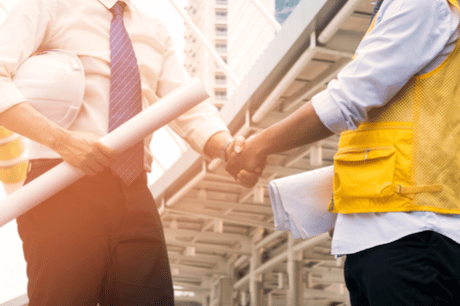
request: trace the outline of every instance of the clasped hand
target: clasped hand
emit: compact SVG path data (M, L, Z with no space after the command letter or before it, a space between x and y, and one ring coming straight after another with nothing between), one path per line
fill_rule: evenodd
M92 133L74 132L67 131L66 137L55 146L55 151L59 153L63 159L71 165L81 170L88 175L94 175L109 167L118 158L118 153L114 150L101 143L98 136Z
M241 136L236 136L234 142L229 147L227 151L227 161L225 167L226 171L232 175L237 181L239 183L245 187L250 188L255 186L263 171L267 163L267 157L260 154L257 149L257 145L255 143L255 137L250 137L246 140Z

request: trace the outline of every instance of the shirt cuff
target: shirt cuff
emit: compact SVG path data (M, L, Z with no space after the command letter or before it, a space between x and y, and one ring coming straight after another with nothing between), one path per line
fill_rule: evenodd
M193 149L199 153L204 156L204 148L209 139L215 134L222 131L226 131L230 133L227 127L224 123L218 116L214 118L208 118L199 125L199 128L195 128L191 133L189 138L191 142L189 142Z
M349 129L347 124L340 109L334 102L327 91L328 90L324 90L316 95L312 98L312 105L316 113L321 121L328 129L337 134L338 134Z

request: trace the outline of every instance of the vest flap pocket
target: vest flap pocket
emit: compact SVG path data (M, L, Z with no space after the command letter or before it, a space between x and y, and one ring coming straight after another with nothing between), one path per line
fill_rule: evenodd
M382 197L391 196L394 192L393 184L395 164L395 148L389 144L389 146L369 147L350 147L339 150L334 158L335 175L334 178L334 195L341 197Z

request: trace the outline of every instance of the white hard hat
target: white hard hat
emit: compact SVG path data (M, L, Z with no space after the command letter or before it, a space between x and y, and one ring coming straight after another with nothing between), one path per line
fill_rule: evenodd
M79 112L82 104L85 88L84 84L85 78L82 64L76 54L65 50L51 50L33 56L27 59L19 68L13 77L13 82L25 97L30 104L48 118L66 128L70 126Z

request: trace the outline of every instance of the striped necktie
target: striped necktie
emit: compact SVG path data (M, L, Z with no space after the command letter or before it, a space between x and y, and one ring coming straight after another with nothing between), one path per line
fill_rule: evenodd
M142 110L141 79L137 61L131 41L124 25L123 15L126 5L124 2L118 1L111 10L113 17L110 30L111 70L110 96L109 109L109 132L110 132ZM143 165L144 161L143 140L120 154L119 158L112 168L117 175L128 185L143 171Z

